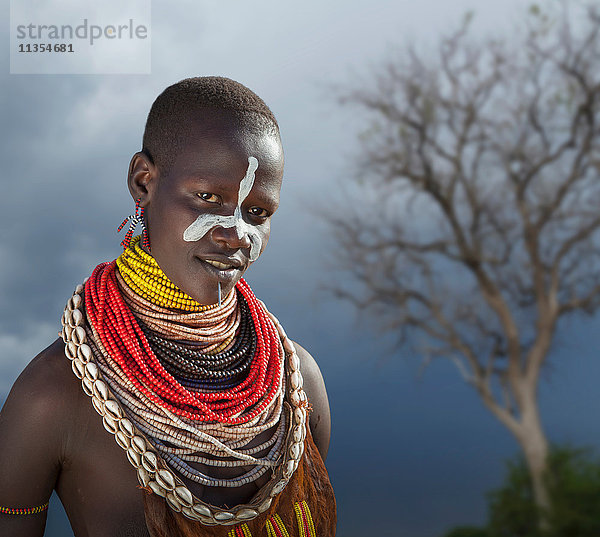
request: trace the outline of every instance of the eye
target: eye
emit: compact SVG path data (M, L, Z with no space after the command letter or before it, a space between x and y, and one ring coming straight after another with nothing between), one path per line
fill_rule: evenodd
M218 196L214 194L210 193L199 193L198 195L201 199L210 203L217 203L219 200Z
M257 217L262 218L266 218L270 215L268 211L259 207L253 207L248 210L248 211L251 215Z

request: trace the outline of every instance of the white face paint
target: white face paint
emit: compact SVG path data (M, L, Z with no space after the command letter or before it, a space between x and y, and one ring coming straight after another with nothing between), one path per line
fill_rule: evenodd
M240 184L237 205L233 215L225 216L221 215L207 214L200 215L184 232L183 237L184 241L190 242L197 241L204 237L212 228L219 226L226 228L235 228L239 239L243 238L245 234L249 239L251 244L250 249L250 261L254 261L259 257L262 245L262 241L260 235L253 226L244 221L241 210L241 206L251 190L255 179L255 172L258 167L258 160L252 156L248 158L249 163L247 171Z

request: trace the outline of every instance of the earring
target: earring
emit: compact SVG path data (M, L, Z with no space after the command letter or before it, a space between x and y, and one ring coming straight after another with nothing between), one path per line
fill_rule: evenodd
M128 221L130 222L129 228L125 235L124 239L121 242L121 244L126 250L129 246L134 232L138 224L141 224L142 232L142 245L146 247L150 252L150 245L148 233L145 225L144 214L144 208L140 206L141 197L136 200L135 210L135 214L127 216L118 228L116 233L120 232Z
M142 245L147 248L148 252L149 251L151 250L148 232L145 224L144 213L144 207L140 208L140 219L142 231Z

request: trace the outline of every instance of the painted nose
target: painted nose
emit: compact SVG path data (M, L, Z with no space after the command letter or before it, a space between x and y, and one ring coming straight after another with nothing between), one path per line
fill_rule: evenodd
M242 231L240 235L235 227L231 227L215 226L211 232L211 236L214 241L218 243L225 244L228 248L237 250L240 249L250 248L251 242L248 233Z

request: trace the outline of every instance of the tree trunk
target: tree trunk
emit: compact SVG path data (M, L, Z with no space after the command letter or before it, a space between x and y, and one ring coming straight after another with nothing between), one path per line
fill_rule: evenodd
M523 410L522 419L522 428L517 438L523 450L530 474L535 503L539 510L539 528L542 534L549 529L548 513L550 512L551 504L547 477L549 448L547 439L543 430L538 410L537 402L533 396L528 402Z

